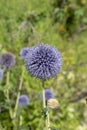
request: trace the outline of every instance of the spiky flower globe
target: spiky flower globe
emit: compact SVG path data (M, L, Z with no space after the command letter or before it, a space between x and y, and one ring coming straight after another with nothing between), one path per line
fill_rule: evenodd
M60 52L55 48L49 45L41 44L42 45L38 45L33 47L31 52L27 54L26 59L25 57L25 61L26 67L28 71L31 75L40 79L43 80L49 79L57 75L60 71L62 64L62 57Z
M21 49L20 54L21 58L24 59L29 51L30 51L30 48L26 47L25 47Z
M9 69L13 66L15 65L15 56L11 53L5 53L1 55L0 58L0 63L2 68Z
M18 106L24 106L29 104L29 99L27 95L21 95L19 98Z
M47 102L50 98L51 99L54 98L54 94L52 90L48 89L45 89L45 98ZM40 95L40 99L42 100L43 99L42 92Z
M3 75L3 71L0 67L0 79L2 79Z

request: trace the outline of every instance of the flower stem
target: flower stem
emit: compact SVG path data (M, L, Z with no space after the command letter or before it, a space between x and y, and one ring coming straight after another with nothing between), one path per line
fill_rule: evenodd
M24 68L22 68L22 72L20 81L18 94L17 95L16 104L15 105L13 117L14 121L15 121L17 113L18 105L20 95L20 91L22 88L23 79L24 73ZM16 124L15 123L15 125L16 125Z
M43 80L42 82L43 94L43 108L47 108L46 107L45 95L44 82Z
M9 88L8 87L10 79L10 71L8 69L6 79L6 94L7 100L10 104L9 92ZM12 110L10 105L9 112L11 119L12 117Z
M46 126L46 130L51 130L50 127L50 122L49 115L49 111L47 109L47 114L46 112L47 116L45 122ZM43 108L46 108L47 107L45 97L45 90L44 85L44 81L42 81L43 94Z
M9 91L8 87L10 79L10 71L7 71L6 84L7 88L6 92L7 100L9 99Z
M23 118L21 114L20 116L20 120L19 124L21 127L22 123Z
M45 94L44 81L42 81L43 94L43 109L47 108L46 107L46 105ZM48 125L47 116L45 120L46 130L50 130L48 128ZM47 113L46 112L46 114L47 114Z
M47 120L48 130L50 130L50 122L49 115L49 111L47 114Z

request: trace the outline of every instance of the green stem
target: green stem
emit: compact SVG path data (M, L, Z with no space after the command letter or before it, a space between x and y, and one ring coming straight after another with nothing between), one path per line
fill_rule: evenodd
M20 120L19 124L21 127L23 119L22 115L21 114L20 116Z
M49 111L47 111L47 116L45 122L46 126L46 130L51 130L50 127L50 122L49 115ZM44 108L48 107L46 105L45 94L44 81L42 81L43 94L43 108Z
M45 94L44 81L42 81L43 94L43 109L47 107L46 106ZM47 118L47 116L45 120L46 130L48 130Z
M49 115L49 111L47 114L47 120L48 130L50 130L50 122Z
M22 88L23 80L24 72L24 68L22 68L22 73L19 86L19 90L17 96L16 102L14 110L13 118L14 120L15 121L17 113L18 108L18 104L20 95L20 92ZM15 125L17 125L16 123ZM16 122L14 122L14 123L15 123Z
M6 94L8 100L9 98L9 91L8 87L10 79L10 71L7 71L6 84L7 89L6 90Z
M6 94L7 100L10 104L9 92L9 87L8 87L10 79L10 71L8 69L7 73L6 82ZM10 105L9 112L11 119L12 117L12 110Z
M46 107L45 95L44 82L43 80L42 82L43 94L43 108L47 108Z

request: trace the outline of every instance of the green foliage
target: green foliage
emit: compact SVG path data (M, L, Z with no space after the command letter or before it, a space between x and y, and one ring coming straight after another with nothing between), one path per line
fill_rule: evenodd
M59 1L55 0L53 3L54 8L53 9L51 13L53 18L53 25L55 22L57 27L58 25L58 31L60 34L65 36L66 37L71 37L75 34L73 33L78 33L81 29L82 28L86 25L87 25L87 22L85 13L87 9L86 3L87 3L85 0L75 1L65 0L61 1L61 0Z

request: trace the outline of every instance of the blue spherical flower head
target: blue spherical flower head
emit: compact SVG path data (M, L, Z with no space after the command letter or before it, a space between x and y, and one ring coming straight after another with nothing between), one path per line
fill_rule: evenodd
M5 53L1 55L0 58L0 63L2 68L9 69L13 66L15 65L15 56L11 53Z
M3 71L0 67L0 79L2 79L3 75Z
M54 98L54 94L52 90L50 89L45 89L45 98L47 102L49 99L53 99ZM41 101L43 99L42 92L40 95Z
M46 45L42 44L40 45L34 46L31 51L32 52L28 53L25 59L25 61L26 67L28 71L31 75L40 79L43 80L49 79L57 75L60 71L62 64L62 57L60 52L55 48L49 45Z
M21 58L24 59L29 51L30 51L30 48L26 47L25 47L21 49L20 54Z
M29 99L27 95L21 95L19 98L18 106L19 105L20 106L24 106L29 104Z
M48 89L45 89L45 94L46 100L48 100L52 98L54 98L54 94L52 90Z

